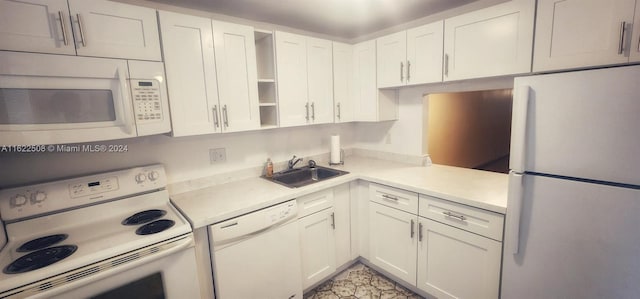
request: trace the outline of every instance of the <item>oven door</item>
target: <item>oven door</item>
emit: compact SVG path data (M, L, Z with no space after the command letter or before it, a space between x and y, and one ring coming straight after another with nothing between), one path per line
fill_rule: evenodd
M171 299L194 298L201 298L196 266L196 261L193 236L190 234L182 237L146 248L72 271L34 284L24 289L24 292L13 295L7 298L54 298L58 299L67 298L124 299L139 299L164 298Z
M128 77L129 73L126 61L122 60L27 53L0 52L0 134L3 145L29 145L86 142L133 137L137 135L135 125Z

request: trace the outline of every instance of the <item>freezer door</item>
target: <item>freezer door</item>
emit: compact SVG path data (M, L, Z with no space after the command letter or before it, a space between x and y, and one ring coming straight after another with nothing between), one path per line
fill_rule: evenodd
M521 194L510 193L507 214L512 213L512 203L521 202L520 217L507 217L503 263L501 299L552 298L636 298L640 292L640 238L638 231L640 223L640 190L529 175L523 175L520 179L512 172L510 179L522 183ZM516 254L507 244L513 244L513 236L519 236L519 247Z
M638 133L640 126L640 66L620 67L517 78L515 80L512 131L511 169L520 172L534 172L636 185L640 185L640 140Z

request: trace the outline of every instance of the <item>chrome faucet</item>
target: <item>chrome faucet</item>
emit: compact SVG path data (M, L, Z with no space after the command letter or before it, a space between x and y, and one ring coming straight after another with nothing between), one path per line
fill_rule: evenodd
M294 155L292 159L288 161L288 170L294 169L292 168L299 162L303 160L303 158L299 158L296 160L297 157Z

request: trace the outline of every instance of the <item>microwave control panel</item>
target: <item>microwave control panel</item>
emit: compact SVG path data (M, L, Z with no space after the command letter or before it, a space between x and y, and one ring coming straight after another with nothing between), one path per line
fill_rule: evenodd
M131 80L131 87L134 106L134 112L136 120L136 123L140 124L157 122L161 122L164 116L163 113L159 83L157 80Z

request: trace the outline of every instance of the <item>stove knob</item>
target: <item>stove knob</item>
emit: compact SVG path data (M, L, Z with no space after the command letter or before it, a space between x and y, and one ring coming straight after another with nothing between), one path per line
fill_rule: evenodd
M43 202L47 197L46 193L45 193L41 191L34 192L36 193L31 194L31 203L33 204Z
M141 174L136 175L135 179L137 183L141 183L146 181L147 178L145 174L143 173L139 173Z
M148 178L152 181L153 181L157 180L160 176L158 172L156 171L152 171L148 174Z
M17 207L25 205L27 201L27 197L25 195L19 194L10 199L10 203L12 207Z

